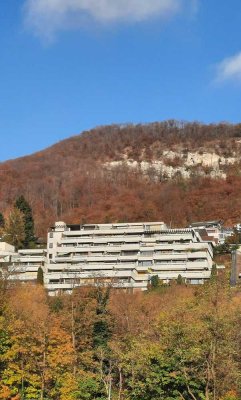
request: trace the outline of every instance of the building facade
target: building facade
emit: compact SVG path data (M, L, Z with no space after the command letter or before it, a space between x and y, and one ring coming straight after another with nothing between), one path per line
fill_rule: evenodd
M47 258L44 277L45 285L51 295L59 291L70 292L77 286L92 285L101 282L106 285L110 283L113 287L133 290L146 290L152 276L157 275L163 283L168 283L172 280L176 280L180 274L187 283L194 284L202 284L205 280L209 279L211 274L213 253L211 244L202 240L198 232L193 229L168 229L163 222L147 223L92 224L80 225L69 225L63 222L57 222L48 232Z
M188 227L194 229L198 232L201 237L203 241L207 241L211 242L213 246L224 244L227 239L234 234L234 229L232 228L223 227L223 222L222 220L219 220L215 221L211 221L197 222L193 223Z
M37 281L37 273L40 266L45 271L46 259L46 249L22 249L13 255L11 261L11 280L17 280L23 282Z
M16 252L14 247L4 242L0 242L0 273L6 278L11 281L29 282L33 282L37 280L37 274L40 266L44 272L46 261L46 249L21 249Z
M0 242L0 277L5 278L3 279L8 279L9 275L9 270L11 266L12 255L13 256L15 252L15 250L14 246L7 244L9 243L4 242Z

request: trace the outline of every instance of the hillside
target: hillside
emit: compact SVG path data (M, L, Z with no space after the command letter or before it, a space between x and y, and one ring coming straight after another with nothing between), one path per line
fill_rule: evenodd
M18 195L24 194L33 208L38 235L45 235L47 227L56 220L65 220L71 223L82 221L95 222L146 220L162 220L173 226L187 225L192 220L222 218L227 225L241 220L241 125L220 124L204 125L196 123L185 123L174 121L141 125L129 125L100 127L65 140L45 150L26 157L8 161L0 164L0 211L6 212Z

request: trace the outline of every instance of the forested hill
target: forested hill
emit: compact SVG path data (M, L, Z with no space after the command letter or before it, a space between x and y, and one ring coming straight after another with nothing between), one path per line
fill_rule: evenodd
M0 211L6 213L17 197L23 194L32 206L34 213L38 235L44 235L48 226L56 220L64 220L70 223L85 222L101 222L147 220L162 220L173 226L184 226L194 220L222 218L227 225L241 220L241 125L219 124L204 125L197 123L186 123L175 121L140 125L116 125L100 127L65 140L45 150L32 155L0 164Z

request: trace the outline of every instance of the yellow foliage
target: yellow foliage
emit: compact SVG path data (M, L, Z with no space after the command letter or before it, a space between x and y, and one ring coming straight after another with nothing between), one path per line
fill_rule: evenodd
M5 399L5 400L10 398L11 394L11 391L8 386L2 385L0 387L0 399Z

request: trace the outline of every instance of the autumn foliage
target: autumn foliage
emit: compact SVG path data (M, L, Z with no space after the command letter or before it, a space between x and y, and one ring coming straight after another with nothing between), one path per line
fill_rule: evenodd
M209 175L201 177L194 174L188 181L178 176L170 181L160 176L154 176L151 169L145 175L138 169L134 170L125 165L109 169L104 166L106 162L123 160L127 158L138 161L160 160L164 150L187 151L212 151L224 157L231 157L235 151L238 158L241 154L241 125L220 124L216 125L204 125L196 123L187 124L175 121L166 122L143 125L132 125L100 127L73 137L43 151L30 156L13 160L0 164L0 211L5 214L19 196L24 195L33 210L37 236L45 236L47 228L56 220L64 220L68 223L157 220L163 220L171 226L184 226L194 220L222 218L227 226L241 220L241 183L240 166L238 162L226 169L227 179L210 179ZM179 164L181 160L177 158L171 163Z
M0 399L90 400L182 400L240 400L241 392L240 378L241 368L241 336L240 331L241 299L239 291L230 289L225 275L217 276L213 275L211 280L202 287L197 288L187 287L183 284L150 288L147 293L127 293L102 287L76 289L72 295L65 295L49 298L41 285L33 286L1 286L0 333Z

